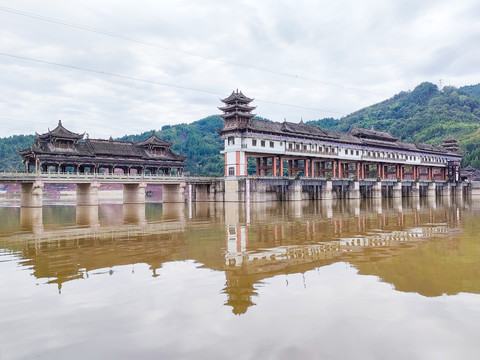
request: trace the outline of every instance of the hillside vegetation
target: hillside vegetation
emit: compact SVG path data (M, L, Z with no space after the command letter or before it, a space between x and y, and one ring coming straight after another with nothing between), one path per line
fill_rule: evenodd
M306 122L310 124L337 131L348 131L354 127L375 128L376 130L387 131L407 142L426 142L438 146L447 135L453 135L459 142L464 155L463 166L470 165L480 169L480 84L460 88L446 87L441 90L434 84L426 82L419 85L412 91L400 93L385 101L360 110L340 119L330 118ZM188 157L185 170L191 174L212 175L223 175L224 161L220 151L223 144L216 130L223 126L223 120L216 115L188 124L169 125L156 132L160 138L174 143L172 148L175 152ZM34 135L17 135L0 139L0 170L22 170L21 158L17 154L18 150L26 148L32 144L34 139ZM148 138L153 130L140 134L123 136L117 140L136 141Z

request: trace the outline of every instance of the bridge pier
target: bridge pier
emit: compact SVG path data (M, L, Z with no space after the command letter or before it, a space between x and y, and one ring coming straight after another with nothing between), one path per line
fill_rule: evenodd
M427 197L435 197L436 195L436 183L433 182L429 184L427 190Z
M245 189L243 185L240 180L236 179L225 179L224 197L224 201L227 202L242 202L246 200L246 196ZM249 181L249 179L246 180ZM250 194L247 195L250 196Z
M412 197L419 198L420 194L419 184L418 182L414 182L411 184L411 188L410 195Z
M38 180L33 182L21 183L21 192L20 196L21 202L21 207L42 207L42 203L44 183L40 180Z
M289 201L297 201L302 200L302 188L301 181L297 180L294 180L292 184L289 187L288 193L288 197L287 197Z
M443 184L441 195L445 197L451 198L452 191L451 184L447 183L448 184Z
M135 184L123 184L123 204L143 204L146 202L145 198L146 190L145 192L146 186L146 182L142 182Z
M359 199L360 197L360 186L358 181L352 181L349 185L348 190L348 194L347 192L348 199Z
M381 198L382 196L382 185L380 181L379 181L372 183L372 190L371 194L372 198Z
M165 203L180 203L185 202L184 193L184 188L179 184L162 184L162 202Z
M395 198L401 198L402 196L402 183L400 182L396 182L393 184L393 188L392 197Z
M324 200L332 200L333 198L332 190L333 188L332 181L330 180L328 180L325 182L325 186L322 186L322 190L321 199Z
M195 202L206 202L215 201L215 193L212 189L213 185L207 184L198 184L192 186L192 191L194 192L193 197Z
M98 201L98 192L100 185L99 181L94 181L91 183L78 183L76 186L76 200L77 206L97 206L99 202Z

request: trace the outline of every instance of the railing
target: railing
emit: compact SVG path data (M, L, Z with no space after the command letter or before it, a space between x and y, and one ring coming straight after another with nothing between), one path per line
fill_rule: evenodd
M119 181L123 180L134 181L142 181L169 182L173 181L190 182L205 182L218 180L214 177L190 176L166 174L135 174L113 173L84 173L62 172L37 172L33 173L19 172L0 172L0 181L31 180L38 179L49 180L47 179L64 181L67 180L104 180Z

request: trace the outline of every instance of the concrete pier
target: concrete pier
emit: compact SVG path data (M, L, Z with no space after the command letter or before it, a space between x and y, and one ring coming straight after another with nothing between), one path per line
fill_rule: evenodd
M163 184L162 187L162 202L165 203L181 203L185 202L184 193L184 187L181 186L181 184Z
M145 204L146 182L141 182L137 184L123 184L123 204Z
M359 199L360 197L360 186L358 181L352 181L349 185L348 194L348 198L351 199Z
M413 182L411 185L410 196L413 197L418 198L420 196L420 192L419 183L417 182Z
M372 198L381 198L382 196L382 185L380 181L379 181L372 183L372 190L371 194Z
M392 197L395 198L401 198L402 196L402 183L400 182L395 182L393 185L393 190Z
M242 202L246 200L245 195L245 190L244 186L245 183L241 184L243 183L239 180L235 179L225 179L224 197L224 201L227 202ZM255 200L251 199L252 203ZM251 180L246 179L249 181Z
M327 180L324 187L322 187L321 199L324 200L332 200L333 198L332 190L333 188L332 182L331 180Z
M77 187L76 194L76 200L77 206L98 206L98 192L100 185L99 181L94 181L90 183L80 183L75 186Z
M302 186L300 181L299 180L295 180L289 187L288 196L288 200L291 201L298 201L302 200Z
M21 200L21 207L42 207L42 200L44 184L42 181L38 180L37 181L25 183L21 183L21 192L20 196Z

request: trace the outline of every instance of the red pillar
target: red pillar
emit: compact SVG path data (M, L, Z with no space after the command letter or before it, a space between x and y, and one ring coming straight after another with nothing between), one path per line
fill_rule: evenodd
M272 176L277 176L277 168L276 164L277 162L277 158L278 157L274 156L272 158L272 167L273 165L272 172Z
M283 177L283 157L280 157L279 160L280 160L279 169L279 176L282 177Z
M247 158L247 153L245 153L245 175L248 175L247 164L248 156Z
M309 174L309 159L307 158L305 159L304 160L304 176L308 176Z

